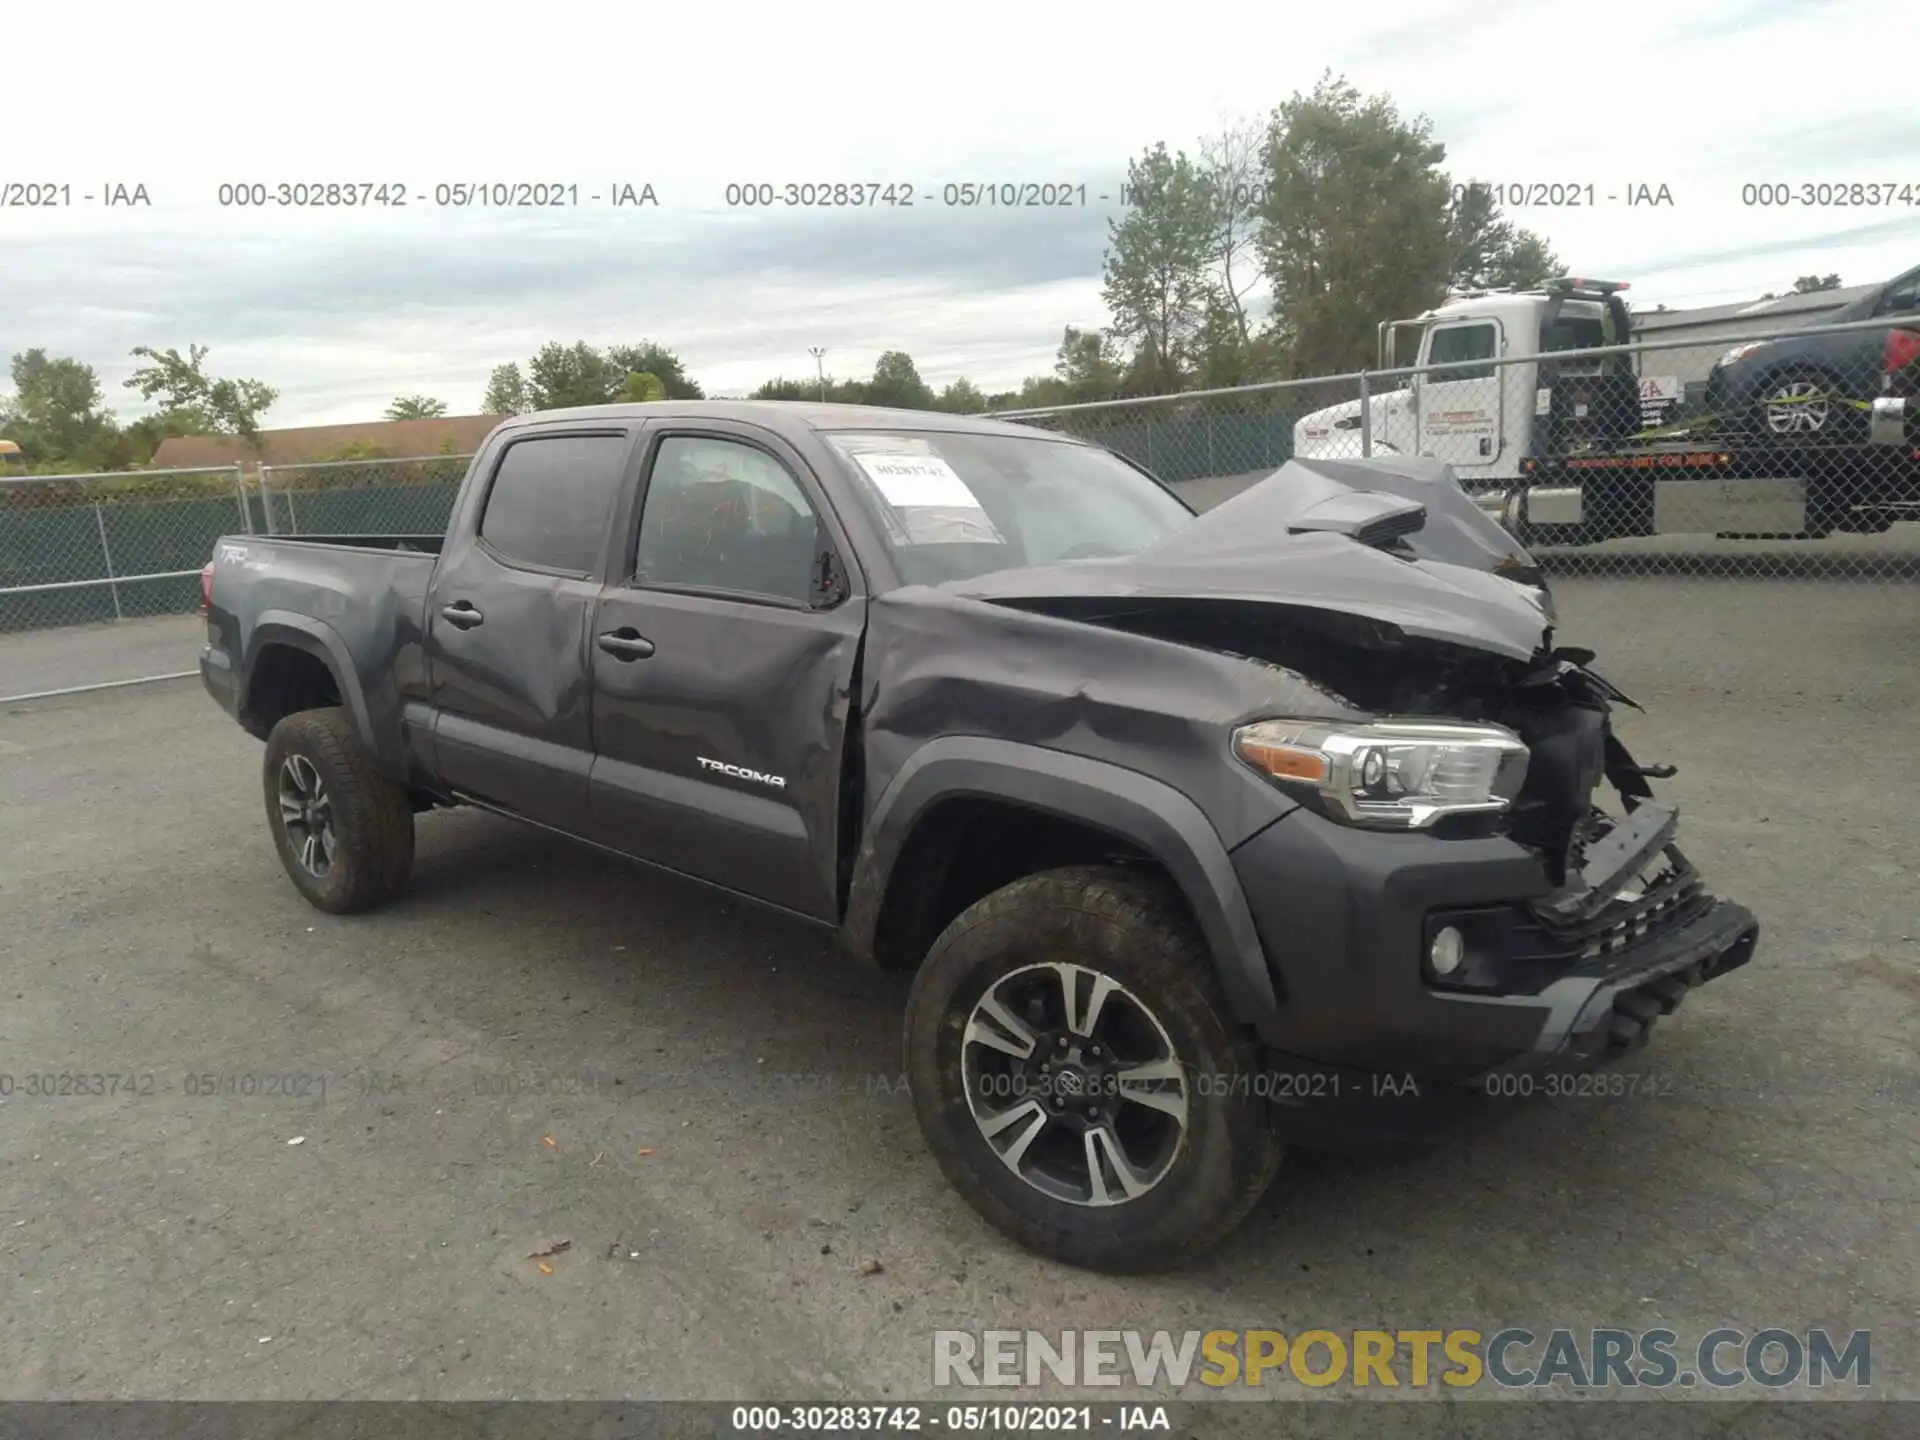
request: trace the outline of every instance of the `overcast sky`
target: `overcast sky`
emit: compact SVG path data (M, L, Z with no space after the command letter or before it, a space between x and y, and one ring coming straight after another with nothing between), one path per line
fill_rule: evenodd
M1596 208L1513 211L1578 272L1631 280L1637 306L1725 303L1784 289L1808 271L1872 282L1920 262L1920 207L1759 209L1741 204L1743 183L1877 181L1920 192L1920 106L1913 98L1920 11L1910 0L1616 0L1602 9L1543 0L1466 0L1315 7L1191 0L1177 8L971 3L959 9L840 3L665 8L561 3L494 12L340 0L323 7L194 3L112 6L10 6L0 181L70 183L70 209L0 209L0 357L34 345L96 364L123 418L141 407L121 383L133 345L209 345L214 373L257 377L280 388L271 427L375 418L394 394L424 392L472 413L492 367L554 341L667 343L711 393L740 393L776 374L811 375L808 346L825 345L830 373L863 376L883 349L905 348L935 385L964 374L991 390L1049 370L1064 325L1100 325L1100 255L1126 160L1157 140L1190 148L1231 114L1260 115L1329 68L1432 119L1456 179L1593 184ZM222 181L398 180L412 197L404 210L355 214L221 209ZM906 181L921 198L914 208L857 212L728 209L729 182ZM576 183L581 204L535 215L433 207L436 183L491 180ZM1084 183L1088 206L1024 211L948 209L937 202L946 181ZM658 206L619 210L588 196L651 183ZM112 183L146 186L152 208L103 208ZM1625 196L1638 185L1669 188L1672 205L1629 207Z

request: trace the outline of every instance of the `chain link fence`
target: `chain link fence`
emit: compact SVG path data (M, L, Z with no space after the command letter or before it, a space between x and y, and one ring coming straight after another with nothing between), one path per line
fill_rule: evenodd
M1050 409L1000 412L1000 418L1085 437L1131 457L1205 507L1266 476L1294 457L1332 460L1422 453L1447 462L1468 492L1559 574L1780 578L1891 582L1920 578L1920 427L1908 412L1920 407L1920 316L1723 337L1598 346L1580 325L1538 323L1539 297L1501 296L1478 308L1383 332L1383 347L1415 362L1344 375ZM442 534L471 456L433 455L292 465L0 478L0 634L141 617L190 614L199 604L198 576L220 535Z
M240 466L77 475L21 476L0 478L0 634L101 622L193 613L200 603L199 575L221 535L340 535L387 533L439 534L443 532L470 456L436 456L259 468L250 473Z
M453 502L472 457L462 455L437 455L260 467L256 482L264 533L274 535L442 534L451 516Z
M1081 436L1117 450L1209 504L1292 458L1334 460L1418 453L1447 462L1465 489L1559 572L1613 573L1658 561L1664 573L1737 576L1781 573L1783 553L1801 573L1871 581L1912 580L1920 571L1920 476L1920 427L1909 415L1920 406L1920 316L1746 336L1605 346L1584 344L1578 327L1530 328L1527 297L1504 297L1505 314L1438 318L1424 328L1415 365L1233 389L999 414L1003 418ZM1684 378L1699 367L1710 370L1703 383Z
M239 467L82 475L9 477L0 481L0 633L189 612L200 602L199 575L220 535L254 530L261 518L257 503L249 502Z

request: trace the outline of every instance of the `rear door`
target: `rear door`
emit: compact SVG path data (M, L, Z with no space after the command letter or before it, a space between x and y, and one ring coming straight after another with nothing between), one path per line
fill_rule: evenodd
M591 776L591 838L637 857L817 918L837 917L841 769L864 608L849 553L815 475L797 451L761 428L737 423L660 421L647 441L643 485L623 524L617 581L606 586L591 624L592 723L597 752Z
M484 465L479 484L456 517L425 609L438 768L444 783L461 794L538 822L576 832L584 826L592 755L588 626L599 596L612 518L634 454L635 431L624 426L512 433Z
M1503 385L1494 365L1455 365L1451 362L1492 361L1501 351L1501 327L1495 319L1478 319L1434 324L1428 335L1426 366L1449 364L1447 369L1425 369L1416 377L1420 452L1450 464L1464 483L1497 466L1503 449Z

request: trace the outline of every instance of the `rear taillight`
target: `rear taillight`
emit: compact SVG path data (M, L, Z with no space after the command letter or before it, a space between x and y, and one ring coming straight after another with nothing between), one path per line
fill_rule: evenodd
M208 563L201 571L202 614L210 614L215 568L214 563Z
M1920 357L1920 332L1910 330L1896 329L1888 333L1883 352L1883 370L1890 374L1902 369Z

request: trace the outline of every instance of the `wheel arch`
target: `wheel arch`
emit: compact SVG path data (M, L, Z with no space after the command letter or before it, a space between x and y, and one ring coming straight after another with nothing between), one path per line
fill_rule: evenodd
M278 720L300 709L319 708L329 701L346 709L360 742L372 753L377 752L365 695L343 639L325 622L289 611L263 611L249 636L240 685L239 720L248 731L263 740ZM322 673L331 688L329 694L316 683Z
M1110 841L1122 856L1148 860L1171 880L1202 934L1212 964L1237 1020L1252 1025L1277 1013L1276 985L1230 857L1212 824L1192 800L1161 781L1118 766L1029 745L977 737L949 737L930 742L908 760L875 802L854 864L841 940L862 961L887 969L912 968L924 957L927 926L940 917L931 887L916 884L916 876L943 873L943 842L957 808L990 806ZM1084 854L1057 863L1087 860Z

